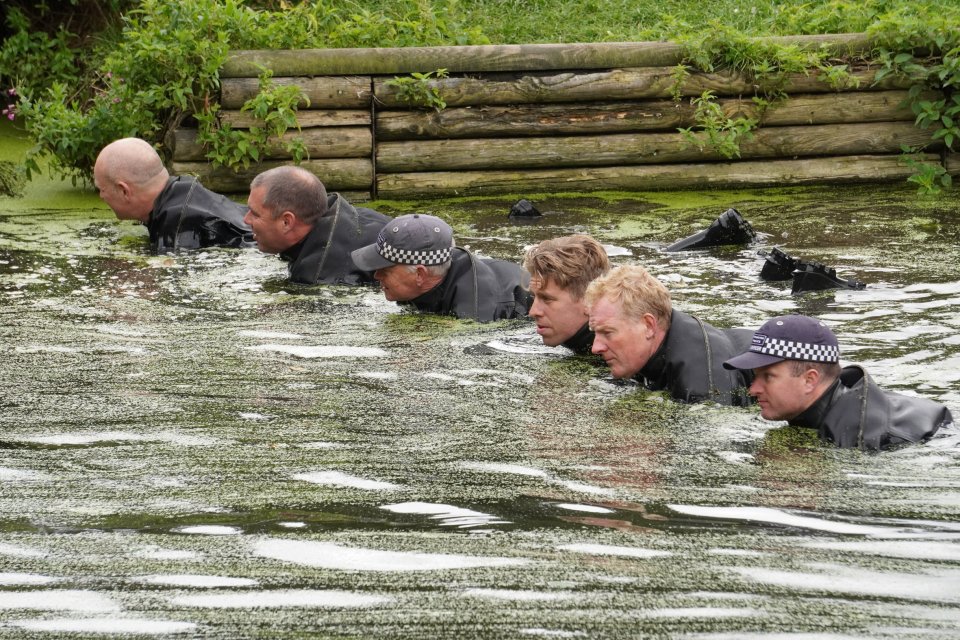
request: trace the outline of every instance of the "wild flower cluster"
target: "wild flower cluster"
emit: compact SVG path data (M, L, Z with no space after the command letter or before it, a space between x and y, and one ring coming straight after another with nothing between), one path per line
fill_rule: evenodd
M2 116L11 121L16 120L17 110L17 102L18 94L16 88L12 87L4 91L4 100L7 104L5 108L0 113Z

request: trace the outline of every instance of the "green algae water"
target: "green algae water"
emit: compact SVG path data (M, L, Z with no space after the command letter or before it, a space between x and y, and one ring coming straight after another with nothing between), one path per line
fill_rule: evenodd
M0 638L96 637L330 638L955 638L960 624L960 438L952 431L926 444L873 455L822 446L806 433L761 420L756 411L675 403L609 378L602 364L543 347L527 321L481 325L407 313L371 288L291 287L281 261L254 251L213 250L158 257L147 254L145 229L118 222L93 194L44 180L28 184L25 199L0 198ZM586 231L601 239L617 264L643 263L671 287L677 307L722 326L756 327L771 315L799 311L827 319L840 338L845 361L861 362L885 388L933 397L960 416L960 211L955 200L922 201L904 186L863 188L530 198L546 215L532 225L507 222L510 199L373 203L387 214L421 210L451 219L460 244L492 257L519 260L524 247L548 237ZM760 282L758 249L775 247L867 283L867 288L791 296L789 283ZM668 255L662 247L704 227L732 205L761 233L757 245Z

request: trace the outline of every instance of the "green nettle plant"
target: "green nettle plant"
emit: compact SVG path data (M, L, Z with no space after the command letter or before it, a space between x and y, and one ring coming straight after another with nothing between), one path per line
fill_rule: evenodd
M708 90L702 93L700 97L692 98L691 102L695 109L696 127L682 128L678 129L690 145L696 146L702 151L708 147L726 158L740 157L740 142L752 139L752 131L757 127L758 119L741 116L732 117L727 115L717 101L713 92Z
M300 103L309 106L309 101L300 87L295 85L277 85L272 80L272 72L262 69L259 79L259 90L257 95L244 103L240 111L248 113L264 124L246 129L235 129L221 118L219 105L213 103L204 111L195 115L198 125L198 140L208 148L206 156L215 166L226 166L232 169L247 168L252 163L259 162L271 145L278 145L298 164L307 157L307 150L302 136L285 136L289 129L301 130L296 117Z
M396 92L398 99L406 103L427 108L432 108L439 112L446 108L446 103L438 87L430 82L430 80L448 78L448 73L446 69L442 68L435 71L426 73L414 72L410 76L396 77L385 82L386 86L393 88Z

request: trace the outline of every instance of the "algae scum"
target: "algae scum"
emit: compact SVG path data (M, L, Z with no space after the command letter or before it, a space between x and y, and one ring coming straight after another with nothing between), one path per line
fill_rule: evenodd
M875 455L825 448L802 433L760 420L755 411L675 404L609 379L603 366L542 347L529 322L478 325L403 313L372 289L288 286L282 262L254 251L215 250L162 258L146 254L144 229L118 223L91 197L57 207L0 199L0 309L3 341L0 482L0 637L437 637L956 638L960 608L960 439L953 433L921 446ZM770 315L794 311L817 314L833 323L847 360L862 362L884 386L934 397L960 415L960 247L956 206L921 203L904 191L873 189L709 194L675 207L647 198L534 199L545 218L527 226L507 223L508 200L377 205L390 214L414 208L450 216L460 243L496 257L518 260L524 245L577 230L597 235L619 263L642 262L667 282L679 307L723 326L757 326ZM757 249L775 244L794 256L824 262L869 288L792 297L788 283L762 283ZM708 224L728 206L736 206L762 235L761 245L667 255L660 248Z

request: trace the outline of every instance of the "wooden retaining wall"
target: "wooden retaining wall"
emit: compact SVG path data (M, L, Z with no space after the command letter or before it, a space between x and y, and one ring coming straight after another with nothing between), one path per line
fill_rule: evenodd
M680 101L674 100L676 67L681 61L681 49L673 43L607 43L603 44L422 47L394 49L328 49L297 51L234 51L220 72L222 117L237 129L257 124L241 107L258 92L260 67L272 69L275 83L300 85L308 99L297 115L303 131L286 134L303 138L310 159L302 164L321 177L329 189L367 197L401 198L413 195L523 194L566 191L672 189L905 180L913 171L900 160L901 146L928 143L931 134L917 129L905 101L908 84L891 76L875 83L875 70L864 66L851 68L857 86L836 90L815 73L789 75L783 87L789 97L764 111L752 138L742 143L740 159L728 160L709 148L691 145L677 129L695 125L691 98L713 90L727 115L758 115L753 97L766 89L737 73L690 73L679 86ZM244 192L257 172L292 161L279 144L269 151L267 161L238 173L208 165L193 129L181 128L170 136L174 173L196 173L209 188L225 192ZM414 72L427 72L447 68L450 78L431 81L448 105L442 112L403 103L387 81ZM864 34L776 38L803 47L829 47L838 55L855 55L870 48ZM952 174L960 172L956 157L943 157L933 145L923 160L944 164Z

